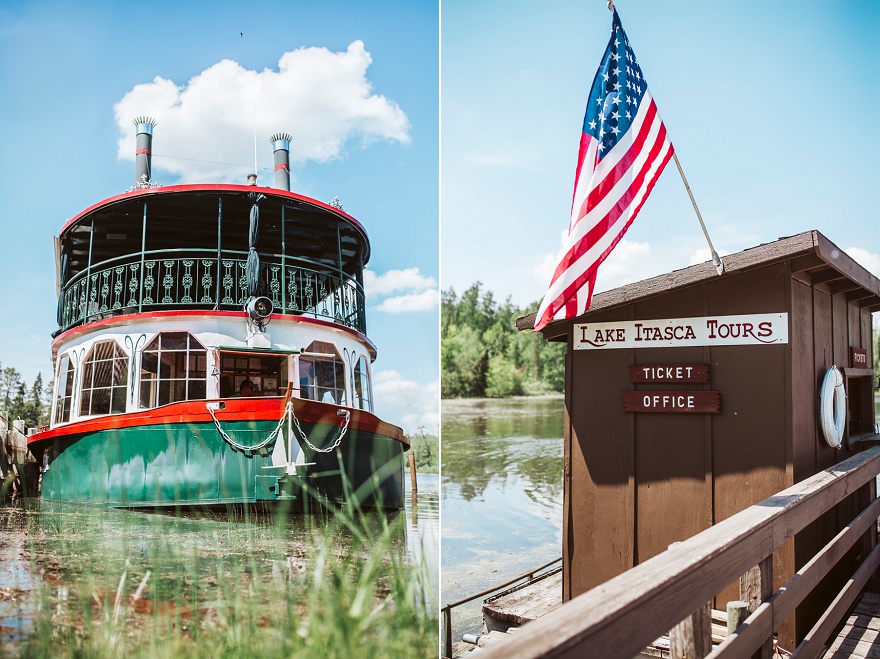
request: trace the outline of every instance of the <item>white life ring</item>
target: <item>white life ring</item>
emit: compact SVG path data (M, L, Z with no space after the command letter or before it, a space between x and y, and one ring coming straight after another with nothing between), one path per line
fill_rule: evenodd
M819 402L819 414L821 427L826 443L833 448L840 448L843 438L847 414L846 397L843 377L840 371L836 366L832 366L826 373L821 386Z

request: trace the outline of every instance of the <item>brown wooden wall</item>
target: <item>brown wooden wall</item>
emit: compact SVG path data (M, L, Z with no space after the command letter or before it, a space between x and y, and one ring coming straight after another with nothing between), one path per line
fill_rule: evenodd
M871 349L871 314L847 303L845 298L793 278L789 262L778 263L589 315L587 322L788 312L790 321L788 346L727 346L641 349L569 350L566 402L565 491L563 541L563 588L566 601L704 529L849 456L848 451L831 449L821 441L818 425L818 394L821 378L831 363L848 366L850 346ZM620 398L622 390L719 390L722 402L720 414L660 414L624 412ZM846 503L778 551L774 558L774 586L780 587L814 552L852 518L853 503ZM710 364L709 384L630 384L629 365L704 363ZM732 587L718 597L722 609L726 600L740 598ZM794 631L791 620L779 635L791 645ZM798 613L798 635L803 636L801 619L815 618Z

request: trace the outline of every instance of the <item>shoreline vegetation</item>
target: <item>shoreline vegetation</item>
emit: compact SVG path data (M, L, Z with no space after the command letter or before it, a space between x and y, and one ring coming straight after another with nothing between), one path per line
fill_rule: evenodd
M516 330L515 320L539 307L539 300L522 308L513 305L509 297L502 305L495 301L492 291L481 291L481 282L476 282L459 296L450 288L441 293L441 399L484 398L508 398L514 396L531 396L563 393L565 344L545 342L540 334Z
M432 604L434 596L425 556L408 565L404 530L407 515L363 511L356 506L297 518L255 516L239 519L221 515L178 517L120 510L110 513L91 507L56 505L31 509L12 507L0 508L0 535L20 559L21 581L14 584L20 620L0 654L27 657L172 657L251 657L284 656L350 657L356 654L394 656L429 656L436 646L437 617Z
M415 465L417 474L439 474L439 436L427 433L424 426L420 426L409 438L411 443L410 447L414 454L415 460Z

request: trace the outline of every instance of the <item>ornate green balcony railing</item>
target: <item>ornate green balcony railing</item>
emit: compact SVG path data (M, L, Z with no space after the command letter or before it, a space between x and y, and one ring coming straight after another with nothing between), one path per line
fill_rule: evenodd
M247 300L246 259L244 255L220 259L219 270L216 253L180 257L178 253L153 252L142 258L139 253L107 261L77 275L63 287L59 304L59 332L95 320L124 313L180 308L198 308L242 310ZM277 312L323 319L365 332L364 293L357 281L347 275L308 268L263 256L260 268L260 294L270 298Z

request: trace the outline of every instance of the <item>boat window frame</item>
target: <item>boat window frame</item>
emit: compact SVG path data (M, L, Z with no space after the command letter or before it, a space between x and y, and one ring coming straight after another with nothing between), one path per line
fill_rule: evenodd
M365 355L359 355L352 370L353 407L373 413L373 400L372 381L369 361ZM363 361L364 367L363 371L358 378L358 372ZM358 396L358 384L361 384L361 394ZM362 405L366 401L366 406Z
M297 379L299 386L300 398L322 402L328 402L321 399L329 392L336 392L337 396L330 403L335 405L348 406L348 378L346 366L338 347L332 342L322 339L314 339L305 349L301 351L297 358ZM314 384L303 384L309 379L303 377L303 358L314 364L318 362L333 362L334 387L319 386L316 377ZM310 350L317 343L321 343L332 347L333 353ZM309 388L313 389L314 397L307 395ZM317 397L319 388L323 390L321 398ZM339 376L341 372L341 386L339 382Z
M56 386L53 395L53 405L50 425L55 426L70 422L74 412L74 408L76 388L76 365L73 358L73 350L64 353L59 357L55 375ZM68 401L66 418L64 418L64 411L63 399ZM62 366L66 361L67 365L63 380L61 373ZM61 406L61 412L59 415L59 402ZM61 395L63 389L66 395Z
M295 351L249 348L250 349L219 347L214 350L217 382L217 397L221 399L240 398L240 378L242 373L246 373L243 379L250 379L253 383L253 377L260 378L259 387L254 389L253 397L269 397L276 398L285 396L291 381L291 357L299 353ZM263 371L262 365L258 367L252 366L251 359L273 358L280 360L278 366L278 374L275 387L269 390L276 392L272 394L266 394L265 380L267 376ZM224 365L224 357L235 359L248 360L248 366L235 364L231 368ZM222 383L224 378L231 375L233 379L228 381L229 391L224 390ZM256 376L252 373L260 373Z
M178 402L208 400L208 376L210 372L208 355L209 351L197 337L187 330L162 330L155 333L139 352L138 379L136 406L138 410L147 410ZM183 366L184 377L161 377L162 354L185 354ZM174 348L164 349L162 345L162 337L169 335L185 335L187 340L186 348L182 350ZM148 353L157 355L157 370L155 378L145 379L144 357ZM144 386L149 383L156 383L148 405L144 405ZM173 399L174 387L173 383L184 382L184 398ZM159 400L162 382L168 383L169 391L169 399L166 403ZM202 383L202 393L200 397L191 395L191 383ZM202 377L190 377L191 372L199 373L198 360L200 356L204 359L204 368ZM194 356L196 360L196 368L191 370L191 360ZM151 345L158 340L156 350L149 349ZM193 342L197 347L193 349Z
M112 337L95 341L88 350L80 366L80 374L76 388L79 400L78 418L87 418L103 416L109 416L126 413L128 409L130 370L129 366L131 357L117 340ZM97 387L93 385L99 372L93 365L110 362L110 385ZM101 392L110 391L108 411L94 411L93 403L95 392ZM110 343L113 347L113 355L108 359L93 359L93 355L97 355L99 348ZM113 398L118 392L122 392L122 409L114 408L118 400ZM91 365L91 386L87 386L86 378ZM88 410L84 411L83 405L88 401ZM114 379L120 372L119 383Z

